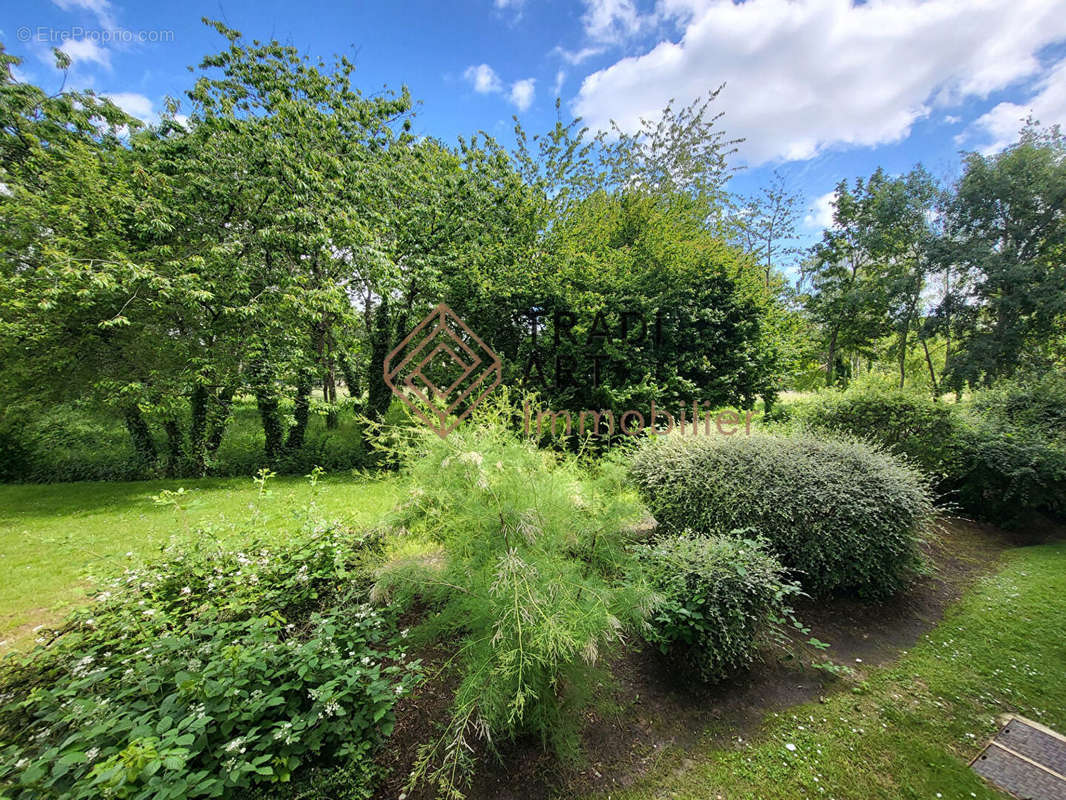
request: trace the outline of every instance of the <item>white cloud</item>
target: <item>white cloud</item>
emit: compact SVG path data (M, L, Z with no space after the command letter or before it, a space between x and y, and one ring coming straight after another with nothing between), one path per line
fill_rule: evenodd
M520 10L524 4L525 0L494 0L494 5L497 9L504 10L509 9Z
M916 120L968 98L979 98L1040 74L1039 52L1046 46L1066 40L1066 17L1056 3L1040 0L874 0L859 5L845 0L750 0L736 5L730 0L660 0L658 21L674 21L683 32L678 41L663 41L644 54L623 59L585 78L574 108L593 128L604 129L613 117L624 129L635 130L641 117L655 117L671 97L686 103L725 82L717 109L727 112L722 124L730 135L746 137L740 153L750 163L807 159L836 145L872 146L905 138ZM586 28L591 38L603 40L610 32L640 29L649 23L628 0L587 0Z
M88 62L93 62L109 70L111 69L110 52L91 39L72 39L65 42L59 49L70 57L72 64Z
M815 198L808 208L808 212L804 218L803 224L807 227L813 229L824 229L832 226L834 209L833 204L836 198L835 190Z
M484 94L498 92L502 90L502 84L498 76L491 66L484 64L476 66L471 66L466 69L464 73L465 79L470 82L476 92Z
M511 86L510 95L510 100L520 111L524 111L528 109L533 102L535 90L535 79L531 78L515 81Z
M632 0L585 0L586 11L582 18L585 32L593 40L609 43L618 43L637 34L643 28L652 21L653 17L640 14Z
M154 122L156 118L152 101L143 94L129 92L122 92L118 93L109 93L104 95L129 115L148 123Z
M586 47L579 50L573 51L568 50L560 46L556 46L551 52L557 54L565 61L569 64L576 66L588 59L603 52L605 48L599 47Z
M497 94L506 95L507 99L521 111L527 110L533 102L535 91L535 79L528 78L515 81L506 91L502 80L490 65L484 63L476 66L471 65L464 72L464 77L471 85L475 92L482 94Z
M66 12L77 9L91 12L96 18L101 27L108 30L113 30L116 26L115 20L112 14L110 0L53 0L54 4Z
M562 69L559 69L556 74L552 92L552 97L559 97L563 85L567 75L566 71Z
M1035 93L1023 104L1005 102L1000 103L976 120L967 131L955 139L960 144L969 140L977 140L983 142L981 149L985 154L997 152L1016 140L1018 133L1026 119L1031 116L1045 126L1056 124L1066 125L1066 59L1062 59L1036 84Z

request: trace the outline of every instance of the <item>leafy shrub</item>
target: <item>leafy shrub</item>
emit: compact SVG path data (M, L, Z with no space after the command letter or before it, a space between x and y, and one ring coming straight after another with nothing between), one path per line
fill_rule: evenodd
M1066 374L1059 372L1050 372L1043 375L1002 382L991 388L975 393L972 402L973 411L981 418L1006 426L1028 429L1043 433L1048 439L1057 440L1061 443L1066 439Z
M999 522L1010 522L1033 510L1056 514L1066 513L1066 382L1059 375L1048 375L1038 380L1010 382L976 393L968 406L941 402L905 391L868 386L850 389L842 393L828 393L808 401L793 404L777 418L786 417L789 427L836 432L871 439L907 457L935 479L938 495L968 513Z
M718 533L749 528L768 540L773 550L812 595L824 595L834 592L853 592L866 597L887 597L903 588L920 564L919 543L935 515L929 484L915 468L865 442L838 439L821 439L807 433L788 436L685 437L676 435L651 439L636 453L630 471L654 516L666 530L680 532L689 527L699 533Z
M129 570L50 639L27 656L10 660L0 673L0 738L3 742L0 793L12 798L187 797L231 797L249 788L299 781L302 771L324 759L346 764L351 777L348 797L369 797L372 775L370 753L391 727L391 707L412 682L417 664L407 663L391 616L365 603L369 562L380 538L334 526L310 525L307 532L279 551L255 545L236 553L210 548L171 551L163 561Z
M799 586L784 579L784 568L761 541L726 536L699 536L686 533L679 536L665 537L653 544L638 546L637 551L646 576L657 597L646 638L664 652L678 657L708 682L724 678L751 663L756 656L759 637L770 630L790 612L786 603L799 592Z
M1066 447L1051 440L1045 432L1031 427L1014 427L991 420L975 418L961 429L954 443L957 454L947 485L960 506L984 518L999 522L1012 523L1024 518L1026 512L1039 511L1059 515L1066 515Z
M817 431L826 431L874 440L892 451L905 456L932 476L952 474L961 420L955 405L935 401L927 395L899 389L866 384L841 392L825 393L812 401L798 403L791 407L789 417L792 422Z
M411 777L411 785L434 784L455 797L469 774L471 741L479 738L487 744L525 734L535 735L565 756L575 753L580 712L594 683L592 670L601 654L642 618L648 595L643 586L626 580L624 532L641 514L636 494L616 492L619 476L609 463L595 481L582 472L574 460L536 448L501 426L465 426L443 440L421 427L417 447L405 458L405 470L415 488L392 520L400 541L374 587L375 596L406 608L417 602L432 610L418 635L444 638L454 646L458 681L450 722L442 738L424 748Z

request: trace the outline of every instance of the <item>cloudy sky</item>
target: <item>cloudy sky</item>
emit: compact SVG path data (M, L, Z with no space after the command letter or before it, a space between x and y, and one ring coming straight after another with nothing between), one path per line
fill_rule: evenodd
M1 1L0 42L24 61L19 76L53 90L61 85L48 50L60 45L75 62L67 83L109 94L130 113L151 121L169 95L180 99L193 78L187 69L223 41L199 22L202 15L222 20L253 38L274 37L319 57L343 52L356 61L360 86L368 93L406 83L419 101L416 131L449 140L482 129L510 143L512 114L534 133L553 124L556 95L567 114L579 115L594 129L613 121L628 129L673 98L682 103L725 83L717 103L726 133L745 139L736 162L747 166L734 181L738 191L753 191L777 168L805 198L810 236L825 219L831 189L838 180L867 174L879 165L899 173L920 160L936 174L948 178L957 170L959 150L992 151L1010 141L1028 114L1045 124L1066 122L1066 4L1061 0L746 0L477 0L414 2L192 0L170 3L94 0Z

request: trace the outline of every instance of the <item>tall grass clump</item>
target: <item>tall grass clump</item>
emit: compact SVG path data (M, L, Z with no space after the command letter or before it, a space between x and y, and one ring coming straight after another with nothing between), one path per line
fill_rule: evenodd
M596 666L606 651L638 625L650 603L647 590L628 575L625 531L642 513L636 495L621 488L622 468L604 465L595 477L586 473L573 458L541 450L499 425L466 425L443 440L427 432L405 457L403 469L415 488L394 516L395 541L390 562L380 572L374 594L392 606L422 609L425 620L415 634L448 641L457 682L450 720L443 735L423 748L411 776L411 787L429 784L451 797L459 797L473 766L473 744L479 741L491 749L494 742L531 734L563 756L576 756L580 715L597 677Z
M692 530L709 534L748 529L765 538L786 567L812 596L848 593L879 599L902 590L921 564L919 544L934 519L933 497L926 478L909 464L865 442L800 434L785 436L686 437L675 435L651 439L639 449L631 464L630 472L657 521L668 531Z

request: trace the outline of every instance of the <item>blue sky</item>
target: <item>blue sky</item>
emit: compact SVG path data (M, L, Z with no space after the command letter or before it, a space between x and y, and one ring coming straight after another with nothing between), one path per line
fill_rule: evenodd
M60 45L75 61L67 83L109 94L129 112L151 121L167 95L181 98L194 77L186 68L220 47L223 40L199 21L202 16L218 18L252 38L276 38L318 57L344 52L356 61L358 85L366 92L406 84L420 104L414 130L450 141L481 129L510 144L513 113L534 133L553 124L556 91L566 114L580 114L594 128L614 119L628 128L673 98L686 103L701 92L727 83L716 104L726 132L746 138L736 163L748 165L733 181L736 191L753 192L777 168L806 199L808 238L824 223L832 188L839 179L866 175L879 165L898 173L921 161L938 176L955 174L960 149L992 151L1009 142L1027 113L1046 124L1066 122L1066 6L1050 0L752 0L736 3L725 0L479 0L378 3L333 0L140 3L102 0L0 1L0 41L23 60L20 76L53 90L61 84L48 50Z

